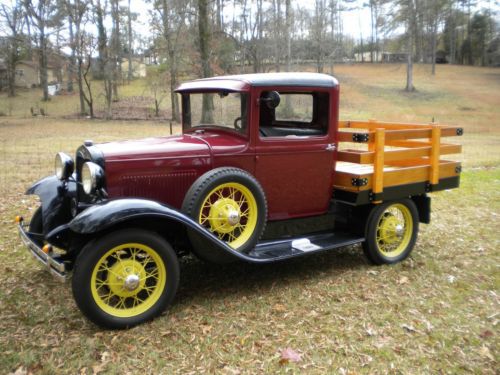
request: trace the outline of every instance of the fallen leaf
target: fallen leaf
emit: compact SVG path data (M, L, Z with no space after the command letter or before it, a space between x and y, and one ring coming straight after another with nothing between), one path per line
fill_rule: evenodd
M309 316L313 317L317 317L319 315L315 310L311 310L311 313L310 311Z
M482 332L479 336L484 339L487 338L491 337L493 336L493 332L489 330L486 330Z
M493 361L495 360L488 347L484 346L482 346L479 352L480 352L481 356L485 357Z
M404 276L403 276L396 282L400 285L405 284L409 281L408 277Z
M272 307L274 308L272 309L278 312L284 312L286 311L286 307L284 305L280 304L276 304Z
M281 351L281 355L279 363L283 365L289 362L299 362L302 360L301 355L291 348L286 348Z

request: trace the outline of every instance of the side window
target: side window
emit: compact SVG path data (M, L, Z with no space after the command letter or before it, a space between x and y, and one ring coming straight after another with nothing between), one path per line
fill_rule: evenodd
M260 123L259 132L261 138L270 137L288 137L292 138L301 137L323 136L328 133L329 117L329 93L325 92L278 92L264 91L261 95L260 115L259 118ZM275 105L269 105L272 96L275 103L277 94L279 94L279 104Z

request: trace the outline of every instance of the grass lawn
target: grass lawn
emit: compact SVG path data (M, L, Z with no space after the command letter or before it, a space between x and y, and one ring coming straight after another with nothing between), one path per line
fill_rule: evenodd
M64 119L75 113L78 105L76 96L54 97L47 105L47 117L31 117L30 108L39 102L39 92L28 91L11 100L0 94L0 111L7 115L0 118L0 327L0 373L116 373L266 373L270 372L355 374L360 373L498 373L500 300L500 69L439 66L435 77L430 76L430 66L416 65L415 73L416 94L403 93L405 71L402 65L371 65L336 66L335 73L341 83L341 118L423 122L435 121L463 126L466 134L458 139L464 146L462 188L433 195L432 224L421 226L420 236L412 256L400 265L376 267L369 265L358 246L264 267L244 264L216 266L188 259L181 264L181 284L173 306L154 321L126 331L103 331L87 321L75 306L69 286L56 281L36 263L20 243L12 217L19 213L28 217L36 207L36 200L23 194L26 187L39 178L53 172L53 159L56 152L64 151L72 155L85 138L100 141L169 134L167 122L143 121L109 121ZM290 347L303 356L298 363L280 363L280 350ZM123 89L127 95L144 95L144 83L139 81ZM174 133L181 130L174 124Z

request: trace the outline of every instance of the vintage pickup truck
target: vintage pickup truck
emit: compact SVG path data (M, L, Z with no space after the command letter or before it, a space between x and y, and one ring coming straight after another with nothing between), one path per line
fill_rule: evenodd
M376 264L391 264L407 258L416 243L419 222L430 223L430 200L426 193L459 187L460 163L441 159L441 155L461 153L460 145L441 143L442 138L462 134L462 128L435 124L400 124L371 121L339 121L339 83L329 75L306 73L276 73L227 76L202 79L182 84L177 90L182 98L182 135L97 144L87 140L77 151L75 159L61 152L55 157L55 175L44 178L29 188L27 193L40 196L41 205L27 224L20 215L16 218L21 238L35 257L60 279L65 280L71 273L73 294L79 308L90 320L103 327L124 329L158 316L173 300L179 283L179 258L191 253L208 262L246 261L256 263L269 263L360 243L369 260Z

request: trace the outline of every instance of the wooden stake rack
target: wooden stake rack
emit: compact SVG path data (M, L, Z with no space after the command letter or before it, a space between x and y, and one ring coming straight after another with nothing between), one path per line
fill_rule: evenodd
M371 203L378 203L390 197L413 195L418 193L424 186L422 193L444 189L458 186L461 164L458 162L441 159L441 155L456 154L461 152L461 145L442 143L442 138L463 135L463 129L459 127L435 124L408 124L371 121L340 121L338 134L339 148L334 185L336 198L363 193ZM361 149L343 149L345 142L354 143L362 145Z

